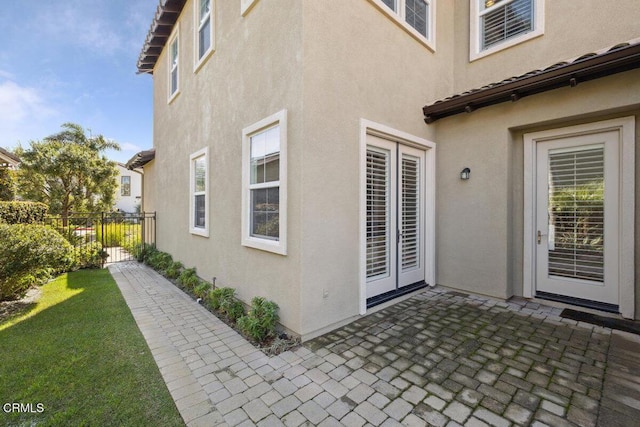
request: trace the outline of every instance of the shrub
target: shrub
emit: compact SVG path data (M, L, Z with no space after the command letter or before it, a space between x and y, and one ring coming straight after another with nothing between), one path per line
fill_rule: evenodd
M0 222L4 222L10 224L26 224L43 223L49 207L43 203L19 201L0 201Z
M157 250L154 245L138 242L140 241L133 241L129 242L125 242L122 247L127 251L133 256L140 262L146 262L147 258L153 253L158 251Z
M104 243L106 247L116 247L121 246L134 245L140 242L141 234L141 226L138 224L133 224L122 222L109 222L96 227L96 239Z
M208 296L208 302L211 308L217 311L220 311L221 301L227 298L234 297L235 291L233 288L225 287L219 287L221 288L216 288L211 291Z
M244 305L235 296L235 289L228 287L221 287L213 290L209 293L207 302L211 308L228 317L231 321L236 322L240 317L244 315Z
M245 334L257 342L262 342L269 338L275 337L276 333L276 325L279 319L277 304L262 297L253 297L251 307L247 315L240 317L237 322L239 329Z
M223 306L223 311L232 322L237 322L241 317L245 315L245 310L244 306L241 301L235 298L229 301Z
M52 228L43 225L29 224L0 224L0 282L0 300L17 298L23 296L27 289L32 286L44 283L55 274L72 268L74 264L74 250L67 240Z
M164 270L164 275L168 278L173 279L177 279L180 275L184 267L182 263L178 261L175 261Z
M191 268L187 269L184 269L180 274L178 278L178 282L187 289L192 290L199 284L200 284L200 280L197 275L195 268Z
M208 283L204 281L200 281L200 283L193 288L193 292L196 297L204 299L207 295L211 287L212 286Z
M85 245L76 246L74 249L75 260L75 267L80 268L101 268L103 260L107 255L105 251L104 251L100 242L92 242Z
M14 172L8 168L0 165L0 201L12 201L15 197L16 188L15 183Z
M173 262L172 256L167 253L159 251L154 251L145 258L147 263L153 268L158 271L162 272L168 268Z

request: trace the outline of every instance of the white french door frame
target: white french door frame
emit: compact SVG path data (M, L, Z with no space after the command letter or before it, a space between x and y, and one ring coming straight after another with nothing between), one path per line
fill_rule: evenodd
M424 187L424 200L422 204L424 211L424 229L422 237L424 244L424 248L421 261L424 265L425 282L431 286L435 286L435 152L436 144L427 140L387 126L364 119L360 119L360 229L359 314L366 315L367 286L366 273L367 251L366 217L367 213L366 189L367 171L366 163L367 151L367 136L372 135L386 140L392 143L396 143L419 149L425 153L424 164L424 172L421 183Z
M619 256L617 261L619 294L619 313L626 318L634 318L635 310L634 261L635 181L635 117L625 117L615 119L525 134L524 138L524 204L523 208L524 218L523 261L523 296L528 299L536 296L536 233L537 227L536 214L537 192L537 143L564 138L614 131L618 133L618 148L619 152L618 177L619 190L618 219L619 226L618 233Z

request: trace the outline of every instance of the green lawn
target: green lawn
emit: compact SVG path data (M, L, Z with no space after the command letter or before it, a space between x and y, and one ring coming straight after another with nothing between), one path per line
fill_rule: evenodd
M0 425L107 426L111 425L142 426L184 426L183 422L168 391L144 339L114 281L107 270L84 270L63 275L42 287L43 294L38 302L25 314L0 324ZM32 413L6 412L6 403L32 404Z

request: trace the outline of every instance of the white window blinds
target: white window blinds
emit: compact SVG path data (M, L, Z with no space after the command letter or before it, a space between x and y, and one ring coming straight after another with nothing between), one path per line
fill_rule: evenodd
M403 271L418 267L420 255L419 251L420 201L420 190L419 185L420 181L419 172L420 170L419 159L403 153L401 166L402 184L402 206L401 204L402 216L401 230L402 236L401 258L402 264L401 266Z
M534 0L479 0L481 3L480 22L481 20L481 46L482 50L521 34L533 31L534 27Z
M603 282L604 275L604 146L594 147L586 149L557 150L549 152L549 227L553 240L550 245L548 275Z
M368 279L379 276L388 276L390 272L390 215L390 152L372 148L368 148L366 161L367 175L367 192L366 196L367 210L366 228L367 242L366 274Z

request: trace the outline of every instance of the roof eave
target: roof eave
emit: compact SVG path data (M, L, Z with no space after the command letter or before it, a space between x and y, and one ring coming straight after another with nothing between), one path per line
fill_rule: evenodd
M142 167L151 161L155 159L155 149L153 148L149 150L141 151L137 153L130 159L127 162L124 166L128 169L131 170Z
M187 0L160 0L153 20L139 56L137 64L138 73L148 73L152 74L158 59L162 50L166 44L171 33Z
M556 64L541 71L535 71L456 96L423 107L423 112L426 124L431 124L438 119L466 112L470 112L488 106L510 101L516 101L526 96L568 86L573 87L580 83L640 67L640 43L615 46L605 53L586 55L572 62Z

